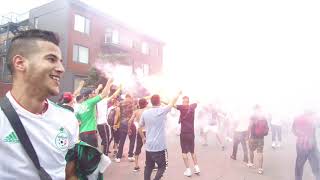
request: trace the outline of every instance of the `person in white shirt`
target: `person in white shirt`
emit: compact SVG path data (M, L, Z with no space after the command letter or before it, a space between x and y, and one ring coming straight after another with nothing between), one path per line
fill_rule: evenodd
M283 117L278 116L274 116L269 118L271 118L271 120L270 120L272 135L272 148L279 148L281 147L282 135L282 120L281 118Z
M231 157L231 159L235 160L237 159L237 155L238 147L239 143L241 143L244 156L243 161L246 163L248 163L248 153L247 142L246 142L248 138L249 119L250 118L243 116L239 115L235 117L234 118L235 122L234 123L234 130L233 147L233 151Z
M109 125L107 121L108 107L108 99L102 99L97 105L97 127L99 134L101 138L101 144L103 147L103 153L108 156L109 149L109 145L110 129Z
M72 148L78 140L79 129L76 118L73 113L58 106L51 102L47 97L59 95L60 79L65 70L62 64L62 57L60 49L58 36L52 32L41 30L29 30L23 32L12 39L8 52L8 66L12 74L12 88L6 95L19 116L29 138L37 154L40 164L47 173L55 180L62 180L76 177L72 166L73 162L67 164L65 159L68 149ZM38 171L25 151L5 114L0 109L0 162L0 179L12 180L19 179L29 179L36 180L40 179Z

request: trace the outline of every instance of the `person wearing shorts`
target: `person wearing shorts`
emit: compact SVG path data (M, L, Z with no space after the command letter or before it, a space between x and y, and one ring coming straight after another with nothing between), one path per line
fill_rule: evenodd
M257 153L263 153L264 143L264 139L262 138L253 138L249 139L249 147L250 151L255 152L253 151L257 151Z
M195 140L194 126L194 122L195 110L197 106L196 102L193 104L189 104L189 97L185 96L183 98L183 104L176 107L180 112L180 116L179 123L181 123L180 143L182 151L182 154L185 166L186 166L186 171L185 169L184 175L189 177L192 176L192 172L189 166L188 155L188 153L190 153L194 164L194 171L195 175L200 173L200 169L198 165L197 158L194 152L195 146L194 140Z
M267 124L268 124L266 116L262 113L261 107L258 105L257 104L254 108L254 112L253 117L252 115L250 119L249 132L249 138L250 162L246 165L250 168L253 167L254 157L254 152L257 151L258 168L258 172L259 174L263 174L263 167L262 169L263 163L263 156L264 140L264 136L258 135L257 135L255 130L257 127L259 122L263 121L264 122Z
M218 142L221 147L222 151L224 151L225 147L224 145L222 136L221 131L222 127L221 126L221 114L213 104L208 104L210 105L205 106L203 110L201 111L200 112L200 118L203 118L207 120L207 121L204 125L200 130L200 134L204 141L203 144L203 146L207 146L208 144L208 142L207 137L209 132L213 132Z
M132 124L136 124L135 127L139 128L139 121L144 110L147 109L148 102L146 99L142 98L140 100L139 98L138 105L139 109L135 110L133 114L129 121L129 127L131 127ZM137 136L136 144L136 148L134 154L134 158L135 166L133 171L136 172L140 170L139 163L138 164L139 155L141 154L141 150L143 145L143 141L141 136L138 132L137 134L134 134L135 135ZM131 128L128 129L130 135L133 135L131 129ZM145 137L146 133L145 129L142 130Z

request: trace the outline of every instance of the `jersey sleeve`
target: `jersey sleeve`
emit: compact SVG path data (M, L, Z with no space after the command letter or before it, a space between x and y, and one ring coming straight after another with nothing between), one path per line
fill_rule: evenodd
M89 106L94 106L99 102L102 100L102 99L100 95L98 95L94 97L89 99L86 101Z

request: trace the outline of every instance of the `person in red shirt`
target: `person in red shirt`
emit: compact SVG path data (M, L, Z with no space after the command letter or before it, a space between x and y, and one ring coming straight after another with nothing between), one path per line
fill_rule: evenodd
M194 139L195 141L194 124L195 110L197 106L196 102L193 104L189 104L189 97L185 96L184 95L182 105L177 105L177 107L176 107L180 112L180 116L179 123L181 123L180 143L181 145L182 152L184 163L187 169L184 173L184 175L189 177L193 174L192 173L189 167L188 154L189 153L190 153L193 161L195 170L194 172L195 174L199 174L200 173L200 169L198 165L196 154L194 152L195 146Z

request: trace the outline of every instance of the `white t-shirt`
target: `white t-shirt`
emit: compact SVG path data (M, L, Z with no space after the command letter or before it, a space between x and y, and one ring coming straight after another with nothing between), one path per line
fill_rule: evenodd
M250 122L250 119L248 118L240 118L242 119L238 119L237 126L235 130L237 132L243 132L248 131Z
M282 124L282 118L284 117L278 116L273 116L271 119L271 124L274 125L281 126Z
M99 125L108 123L107 122L108 106L108 102L107 99L102 99L97 105L97 124Z
M9 91L6 95L17 112L33 146L38 156L40 164L54 180L65 180L65 169L66 163L65 159L68 149L71 149L78 142L79 129L76 117L73 113L58 106L48 100L48 108L46 112L40 115L31 113L22 107L15 101L10 92ZM40 179L36 168L20 143L9 121L0 108L0 157L0 179L12 180L21 179L27 179L38 180Z
M250 116L248 114L244 113L235 113L233 117L233 118L235 125L235 131L238 132L243 132L248 131L250 122Z

